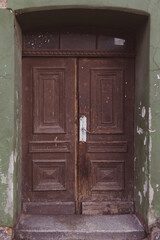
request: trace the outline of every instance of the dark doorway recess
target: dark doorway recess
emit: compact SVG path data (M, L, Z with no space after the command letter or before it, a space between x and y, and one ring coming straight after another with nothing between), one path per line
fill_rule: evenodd
M107 9L82 9L84 8L77 9L71 8L73 9L56 9L52 10L28 12L21 14L21 12L17 12L17 16L16 17L21 27L23 32L28 31L36 31L44 29L51 29L54 27L62 27L71 26L75 27L80 26L85 27L83 26L104 27L107 29L114 29L118 30L129 31L133 33L136 33L140 26L148 20L148 15L135 14L123 11Z
M134 39L132 34L120 31L106 30L106 28L86 27L73 27L62 27L46 30L42 29L37 31L25 31L23 39L23 163L22 171L23 175L22 199L23 203L23 212L31 214L83 214L88 215L115 214L134 213L134 207L134 105Z

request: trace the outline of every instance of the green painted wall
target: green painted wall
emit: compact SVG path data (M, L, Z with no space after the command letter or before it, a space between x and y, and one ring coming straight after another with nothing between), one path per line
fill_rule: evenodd
M150 100L149 131L150 135L149 152L150 177L150 187L149 204L150 202L149 214L150 224L155 223L157 216L160 220L160 88L159 90L160 85L160 81L159 77L160 71L160 33L159 29L160 17L160 1L153 1L152 8L150 8L151 17L150 42Z
M154 224L160 215L160 147L160 83L160 32L159 28L160 22L160 4L159 0L102 0L49 0L9 0L7 6L8 8L20 13L45 9L70 8L101 8L105 9L109 8L138 13L144 13L150 15L150 22L142 27L137 35L136 81L136 98L135 109L136 113L135 122L135 188L136 210L148 221L149 225ZM0 196L0 225L12 225L17 211L17 200L18 196L16 191L18 176L20 169L20 122L20 103L21 101L20 90L16 101L16 88L21 90L20 82L16 79L20 79L19 68L21 64L19 55L16 56L14 46L15 39L14 32L14 16L9 10L0 10L0 29L1 33L0 38L0 98L1 126L0 137L1 141L0 146L0 190L2 194ZM14 66L14 57L20 60ZM16 210L13 211L13 205ZM15 108L19 112L16 113ZM16 130L16 125L19 128Z
M13 204L14 198L13 194L15 186L15 182L13 182L14 174L14 168L16 160L14 150L14 15L9 11L4 10L0 10L0 63L0 125L0 186L0 225L12 226L13 222Z
M148 73L149 65L149 20L142 24L139 28L137 32L137 38L136 40L137 44L136 51L135 74L135 160L134 158L135 164L135 202L136 212L143 217L146 222L148 222L149 194L149 178L148 180L149 172L149 157L148 159L149 154L148 145L149 141L148 128L149 91L149 71Z
M22 37L21 30L16 20L15 23L15 30L14 35L15 45L15 49L14 47L15 52L14 57L15 57L14 66L14 73L15 77L14 86L14 100L15 104L14 125L15 132L14 139L14 146L15 156L16 162L14 170L14 181L15 185L14 194L13 210L14 218L14 223L16 220L16 218L21 209L21 154L22 140L21 142L22 128L21 124L22 122L21 115L22 97L21 99L22 90L21 83L22 83L21 79L22 79L21 73L22 65Z
M20 30L17 23L15 21L14 13L8 10L4 10L0 9L0 78L0 130L0 197L0 226L13 226L16 220L18 214L20 210L20 170L21 166L20 162L21 158L21 37Z
M83 0L60 0L62 1L56 0L52 1L52 0L13 0L12 1L8 1L8 3L7 7L17 11L18 10L22 10L22 12L25 12L37 9L43 9L70 8L75 8L73 7L80 8L119 8L117 9L122 8L128 12L128 8L131 11L137 12L137 10L148 12L149 4L148 0L133 0L135 1L127 0L87 0L89 1ZM155 2L154 0L152 1Z

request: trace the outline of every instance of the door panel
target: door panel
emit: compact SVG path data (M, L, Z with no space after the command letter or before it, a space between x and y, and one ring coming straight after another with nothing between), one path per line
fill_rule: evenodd
M75 110L74 106L75 96L75 71L76 59L50 58L24 58L23 61L23 200L25 207L28 211L39 212L47 214L52 213L63 212L62 208L65 213L74 213L75 209L75 152L75 129L74 125L75 117ZM35 209L35 202L39 202L39 207ZM60 205L56 205L58 201Z
M132 60L118 59L81 59L79 62L79 117L86 116L87 118L87 142L80 142L79 153L79 201L82 202L82 214L91 214L96 212L97 214L114 213L124 213L133 211L133 131L134 87L133 62Z
M123 92L123 69L110 68L106 69L96 67L90 70L91 80L90 84L91 92L91 128L91 132L95 134L112 134L123 133L123 97L124 93Z

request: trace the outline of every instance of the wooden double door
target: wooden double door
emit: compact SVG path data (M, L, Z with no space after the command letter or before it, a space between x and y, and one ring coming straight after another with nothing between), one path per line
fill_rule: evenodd
M24 212L34 214L72 214L76 213L83 214L107 214L128 213L134 211L133 194L133 181L134 167L133 154L134 84L134 63L133 59L128 58L90 58L58 57L24 57L23 62L23 146L23 192L22 196Z

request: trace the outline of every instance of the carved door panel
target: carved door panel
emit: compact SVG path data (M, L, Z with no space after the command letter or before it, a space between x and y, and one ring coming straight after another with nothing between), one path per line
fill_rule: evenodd
M75 213L75 153L75 109L74 105L75 99L75 69L76 59L72 58L42 58L36 57L34 58L24 58L23 61L23 211L29 213L53 214L60 213Z
M85 116L87 119L87 131L82 129L83 133L80 132L80 136L86 133L86 142L80 142L79 147L79 199L82 209L82 214L103 214L126 213L133 212L133 171L134 167L133 158L133 142L134 96L134 67L133 60L125 59L116 59L81 59L79 62L79 117Z
M132 59L82 58L78 60L75 58L28 57L23 59L23 161L23 192L22 196L24 212L34 214L74 214L76 208L79 213L86 214L103 214L124 213L133 212L133 145L134 73L134 65ZM77 132L78 126L78 120L85 115L87 120L86 129L79 129L79 138L86 135L78 144ZM79 148L79 153L77 157L77 145ZM78 102L75 96L79 96Z

